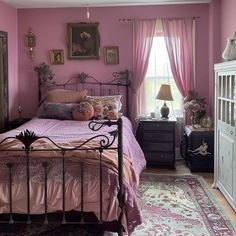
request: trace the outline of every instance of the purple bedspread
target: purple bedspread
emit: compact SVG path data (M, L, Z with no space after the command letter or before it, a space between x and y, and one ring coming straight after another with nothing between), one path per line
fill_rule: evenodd
M51 119L41 119L35 118L14 130L1 134L0 139L10 136L14 136L27 129L34 131L37 136L47 136L57 143L64 143L74 141L83 140L98 134L106 134L116 128L112 127L105 127L95 132L90 130L88 126L88 122L82 122L70 120L62 121ZM125 197L127 210L127 214L122 219L123 224L128 233L131 233L137 225L141 224L141 214L137 204L136 192L139 181L139 177L146 164L144 155L133 134L131 123L127 117L123 117L123 147L124 153L130 157L136 177L132 185L125 183ZM108 170L104 170L103 176L106 181L104 189L104 208L107 211L103 213L104 220L115 220L119 215L119 208L116 196L119 190L117 178L115 174ZM49 211L53 212L61 208L61 164L58 163L58 160L50 160L49 164L48 181L49 189L53 190L48 193L49 202L48 207ZM32 193L32 206L31 213L38 214L43 212L43 198L42 194L43 190L43 177L42 161L32 160L30 169ZM79 191L79 178L78 167L68 160L66 168L66 196L69 196L66 202L66 210L80 210ZM14 199L14 212L21 213L26 212L25 195L26 190L23 184L26 177L25 166L21 158L14 157L16 164L13 175L13 183L19 183L13 187ZM85 192L85 211L89 211L93 210L98 217L99 209L96 204L96 193L93 197L91 192L99 192L98 180L97 176L98 170L94 167L85 166L85 181L87 184L87 192ZM8 191L4 191L7 187L7 168L3 164L8 161L1 157L0 176L0 212L9 212Z

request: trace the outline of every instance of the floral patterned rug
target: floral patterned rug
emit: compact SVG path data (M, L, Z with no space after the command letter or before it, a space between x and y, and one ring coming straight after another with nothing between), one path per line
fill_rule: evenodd
M236 232L230 222L227 218L223 211L218 205L203 178L195 175L167 175L145 174L142 178L139 188L139 203L142 210L144 222L136 230L131 236L235 236Z
M143 224L139 226L131 236L236 236L236 232L231 223L226 216L215 200L210 190L207 185L201 177L194 175L170 175L142 174L138 195L139 203L143 216ZM34 225L32 225L23 229L19 227L19 230L15 231L15 226L6 231L5 229L0 227L0 236L72 236L79 236L83 235L90 236L100 236L104 233L97 234L99 233L84 234L78 231L77 227L72 225L64 226L47 226L47 228ZM104 236L113 235L118 235L116 234L105 233Z

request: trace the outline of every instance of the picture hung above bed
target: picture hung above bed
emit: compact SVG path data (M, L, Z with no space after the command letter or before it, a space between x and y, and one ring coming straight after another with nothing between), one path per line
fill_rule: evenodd
M118 72L113 74L115 78L109 83L103 84L94 79L86 84L88 75L82 73L62 85L49 84L49 92L51 96L47 96L41 107L46 105L46 110L51 110L48 117L35 118L16 129L0 135L0 185L1 197L0 216L8 223L14 223L15 213L22 214L23 218L20 222L29 224L37 221L50 223L51 216L55 216L62 224L79 224L85 230L96 229L97 225L103 229L116 232L121 236L125 232L131 234L137 225L142 224L141 213L137 203L136 193L139 182L139 177L145 166L145 159L143 153L134 136L131 123L126 116L113 120L108 120L101 116L98 121L77 121L73 116L73 111L79 111L87 109L86 104L91 104L95 112L97 105L109 108L111 100L117 104L111 107L120 110L122 102L121 97L127 97L122 91L126 92L128 81L128 71ZM92 92L86 85L99 87L101 97L92 95L74 96L78 92L85 91ZM66 89L63 95L64 101L58 95L54 96L53 91L63 88ZM107 94L119 91L120 95L106 95L104 86L109 90ZM65 116L60 119L59 117L66 114L72 114L69 118ZM84 83L75 83L74 79ZM75 213L77 218L72 218ZM115 91L110 87L116 87ZM71 92L73 96L66 94ZM50 114L56 116L50 118ZM67 85L70 89L68 92Z
M100 40L98 26L99 28L99 23L89 23L81 22L79 23L68 23L68 55L69 59L99 59L100 55Z

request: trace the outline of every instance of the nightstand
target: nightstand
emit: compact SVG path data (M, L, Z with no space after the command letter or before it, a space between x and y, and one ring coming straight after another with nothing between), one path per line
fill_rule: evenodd
M175 168L175 134L176 118L171 118L167 120L147 119L140 119L138 125L137 131L136 133L136 137L144 153L147 162L147 166L165 166Z
M214 129L212 128L200 128L202 127L195 129L191 127L193 126L185 126L184 128L184 132L183 139L181 147L181 153L187 165L193 172L195 171L212 172L214 168Z
M16 119L15 119L9 122L9 129L14 129L22 125L32 119L30 118L18 118Z

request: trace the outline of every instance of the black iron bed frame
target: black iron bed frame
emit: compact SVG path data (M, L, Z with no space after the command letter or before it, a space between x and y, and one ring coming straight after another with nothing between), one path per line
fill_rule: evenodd
M47 193L48 189L47 182L47 169L48 165L47 161L42 160L42 165L44 169L44 212L39 219L31 214L30 206L31 202L30 195L30 169L31 153L43 150L41 149L34 148L34 143L40 139L48 140L55 148L45 149L42 151L59 151L62 165L62 210L60 213L59 222L64 225L69 224L74 224L81 226L80 231L84 236L86 231L94 230L93 227L85 227L88 226L98 226L98 229L117 231L119 236L123 235L122 217L124 213L124 197L123 174L123 158L122 119L120 118L116 121L109 120L105 121L91 121L89 124L89 128L94 131L98 131L104 126L114 126L115 130L109 133L110 137L109 139L108 135L97 135L85 141L81 144L72 148L68 148L62 147L49 138L47 137L40 137L30 130L26 130L14 137L8 137L0 142L0 151L12 151L1 149L1 144L10 139L17 140L22 143L22 147L21 151L25 153L26 176L27 192L27 214L22 218L13 212L13 201L14 197L12 194L12 170L14 166L14 161L10 161L10 157L6 165L8 169L9 204L9 213L0 214L0 224L4 224L11 225L15 223L31 224L32 223L42 223L44 224L55 223L55 218L50 223L47 202ZM65 201L65 154L71 151L83 151L85 150L93 150L99 152L99 169L100 197L99 201L100 213L99 219L87 220L86 213L84 210L84 197L83 193L84 187L83 170L84 163L82 159L80 162L80 168L81 174L80 178L81 190L81 208L79 215L76 219L68 220L70 213L66 212L65 207L66 202ZM110 149L115 149L118 153L118 173L119 191L117 196L121 212L118 220L111 222L104 221L102 216L103 204L102 200L103 196L102 187L102 157L104 150L108 150ZM76 90L80 85L84 89L88 84L91 85L99 86L100 94L101 96L103 86L114 86L117 88L117 92L120 93L120 87L125 87L126 95L126 115L128 115L129 93L129 73L127 70L118 73L114 71L113 75L114 79L108 83L100 83L94 78L84 73L81 73L76 76L74 76L64 84L56 84L53 82L43 82L39 79L39 104L41 104L44 99L42 92L42 88L49 87L59 87L76 86ZM94 148L87 148L83 146L96 138L100 138L99 146ZM117 137L118 140L118 144L114 146L114 142ZM70 83L76 78L76 82ZM92 79L92 81L88 81L88 79ZM109 90L110 95L112 90Z

